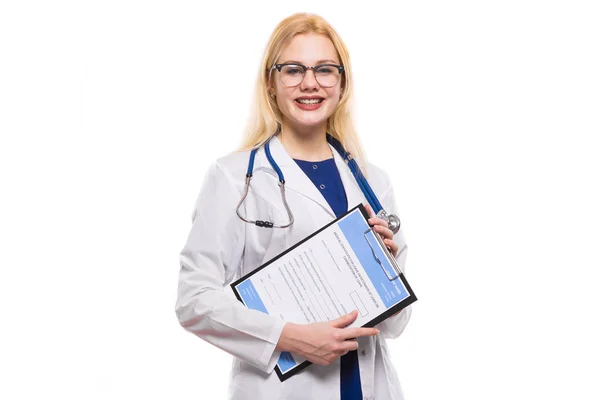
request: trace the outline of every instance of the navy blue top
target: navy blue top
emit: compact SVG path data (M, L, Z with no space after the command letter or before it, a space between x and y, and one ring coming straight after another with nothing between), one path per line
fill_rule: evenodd
M337 218L346 212L348 207L346 195L341 178L334 159L332 158L322 161L311 162L313 161L295 160L295 161L322 194L334 212Z
M333 158L322 161L314 162L299 160L294 160L320 191L338 218L347 211L348 206L345 192L341 178L334 159ZM359 363L357 351L352 351L341 357L340 384L340 392L342 400L362 400L362 391L360 377Z

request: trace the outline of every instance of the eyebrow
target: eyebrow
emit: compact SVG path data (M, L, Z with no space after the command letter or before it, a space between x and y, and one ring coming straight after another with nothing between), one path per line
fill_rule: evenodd
M317 65L327 63L332 63L337 65L338 63L339 62L329 59L326 59L322 60L318 60L315 65ZM304 63L296 60L289 60L285 61L278 64L299 64L304 65Z

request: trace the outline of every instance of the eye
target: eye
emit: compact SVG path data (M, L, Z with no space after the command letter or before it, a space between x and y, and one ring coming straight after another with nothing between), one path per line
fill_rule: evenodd
M285 66L283 67L281 72L287 75L293 76L298 75L300 75L304 73L304 71L301 67L292 65L288 65L290 66Z
M315 69L315 73L320 75L323 76L328 75L337 74L338 70L334 67L330 66L321 66Z

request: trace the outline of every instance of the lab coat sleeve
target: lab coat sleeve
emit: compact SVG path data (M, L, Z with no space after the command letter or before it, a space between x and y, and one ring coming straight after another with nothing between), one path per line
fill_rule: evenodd
M267 373L273 370L280 353L275 350L284 325L284 321L261 312L249 309L236 299L228 285L241 264L244 246L245 223L238 219L235 209L242 194L226 170L216 163L211 166L206 176L196 204L191 231L186 244L180 255L180 267L179 282L176 306L176 314L182 326L188 331L244 361Z
M394 339L400 336L409 322L412 312L412 307L409 305L396 315L388 318L379 324L377 326L384 338ZM408 249L406 243L403 230L401 225L401 229L394 236L394 241L398 246L399 252L396 258L398 264L402 272L405 272L406 257ZM393 188L386 175L387 183L388 188L382 196L382 204L389 214L394 214L399 215Z

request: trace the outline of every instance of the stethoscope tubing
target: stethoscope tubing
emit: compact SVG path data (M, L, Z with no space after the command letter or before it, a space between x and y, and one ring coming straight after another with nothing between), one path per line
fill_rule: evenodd
M380 212L383 208L368 182L356 162L349 153L343 147L340 142L330 135L327 135L327 140L336 150L348 165L364 195L376 214Z
M245 182L245 188L244 193L236 208L236 213L242 221L262 227L271 228L286 228L290 226L294 223L294 218L285 196L285 181L283 173L275 161L270 151L269 140L264 145L265 152L267 159L271 166L278 176L281 195L289 220L288 224L278 225L270 221L254 220L250 220L241 215L240 210L241 206L248 195L250 182L252 175L255 158L258 148L253 149L250 154L248 167ZM336 150L345 161L354 176L356 181L368 202L377 216L388 220L393 218L397 222L392 230L395 234L398 230L400 225L400 221L398 217L394 215L388 216L356 162L352 157L350 153L345 150L339 141L329 134L327 134L327 140Z

